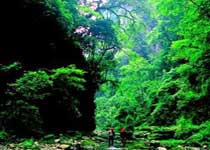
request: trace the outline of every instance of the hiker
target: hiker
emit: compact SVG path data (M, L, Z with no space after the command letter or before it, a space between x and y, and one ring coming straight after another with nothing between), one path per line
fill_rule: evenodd
M126 135L126 129L125 128L121 128L120 132L121 144L122 142L122 147L125 147L126 143L126 140L127 136L126 138L127 133Z
M108 138L109 146L113 146L114 144L114 137L115 135L114 128L110 128L108 132Z

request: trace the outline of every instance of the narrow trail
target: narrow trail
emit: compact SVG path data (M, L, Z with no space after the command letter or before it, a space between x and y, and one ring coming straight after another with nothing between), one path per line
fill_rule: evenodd
M103 132L105 133L97 134L97 136L95 138L95 142L99 144L99 147L97 149L101 150L105 149L103 150L107 149L112 150L128 150L130 146L131 145L137 141L142 141L142 148L140 149L149 149L148 145L146 143L148 142L144 141L146 140L141 138L141 139L134 138L136 139L130 139L126 141L126 146L124 147L122 147L120 137L121 136L117 133L114 140L114 145L109 147L108 144L108 137L107 133Z

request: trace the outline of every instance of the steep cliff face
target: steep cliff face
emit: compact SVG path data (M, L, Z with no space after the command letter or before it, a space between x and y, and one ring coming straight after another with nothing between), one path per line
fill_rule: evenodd
M1 20L0 27L0 64L7 65L14 62L20 62L23 68L19 73L15 72L11 72L9 76L5 74L1 74L1 82L0 93L2 97L5 97L4 93L7 87L7 83L14 81L22 75L23 71L43 69L52 69L69 65L70 64L75 64L77 68L85 70L87 69L87 63L82 54L82 50L75 46L73 38L73 28L70 29L58 9L55 7L50 8L46 6L44 1L30 2L26 0L5 0L0 2L0 16ZM87 71L86 76L86 90L79 93L70 93L73 94L77 94L80 101L80 106L81 118L74 120L75 116L71 116L61 107L57 106L57 103L54 103L52 99L58 99L61 97L50 97L43 106L43 114L46 128L52 128L87 130L92 130L95 128L94 113L94 108L95 108L93 100L96 87L91 80Z
M44 4L40 3L27 3L22 0L17 1L6 1L1 2L1 21L0 30L1 34L0 38L1 42L1 59L7 60L10 59L10 61L15 60L19 60L24 63L27 67L31 68L46 67L51 67L62 66L71 63L77 64L79 66L83 66L84 62L84 59L82 55L82 50L75 48L72 39L67 35L68 29L65 28L61 21L58 21L59 13L57 10L49 10Z

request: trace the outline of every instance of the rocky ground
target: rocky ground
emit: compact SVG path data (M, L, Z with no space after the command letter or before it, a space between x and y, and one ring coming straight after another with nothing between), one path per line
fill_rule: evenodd
M41 140L27 139L21 140L18 142L8 143L0 145L0 150L101 150L105 149L116 150L168 150L209 150L208 145L204 145L201 147L195 146L191 146L184 144L184 141L180 140L169 140L173 135L173 131L169 130L156 130L146 129L146 128L141 130L141 132L134 133L132 137L128 141L127 139L127 144L125 148L121 148L121 146L119 134L116 134L114 145L113 147L108 147L107 136L106 132L96 132L93 134L87 134L85 135L78 133L74 135L63 135L61 134L58 136L51 134L44 136Z

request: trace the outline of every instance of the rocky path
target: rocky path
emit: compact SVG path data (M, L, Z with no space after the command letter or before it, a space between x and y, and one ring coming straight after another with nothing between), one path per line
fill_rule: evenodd
M104 132L95 132L94 134L88 135L80 135L82 136L75 135L70 137L61 135L60 137L46 139L46 141L34 141L30 146L26 141L25 144L15 143L3 145L0 145L0 150L107 150L160 150L170 150L171 148L167 146L166 146L160 142L162 139L166 139L171 138L172 134L172 131L154 131L152 132L148 130L146 130L139 133L135 133L132 139L128 140L125 148L122 148L121 145L119 134L116 134L114 144L114 146L110 147L108 147L108 143L107 134ZM202 148L198 147L194 147L186 146L180 144L176 149L179 150L210 150L205 144Z

